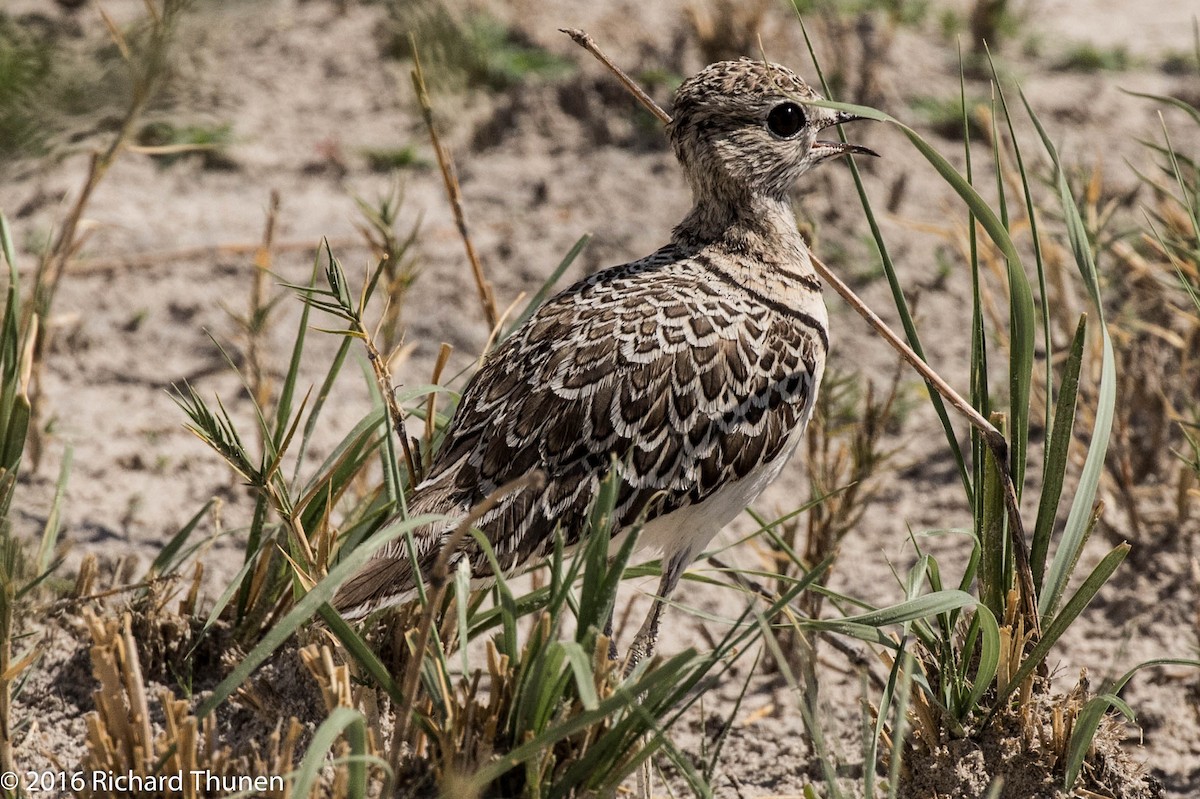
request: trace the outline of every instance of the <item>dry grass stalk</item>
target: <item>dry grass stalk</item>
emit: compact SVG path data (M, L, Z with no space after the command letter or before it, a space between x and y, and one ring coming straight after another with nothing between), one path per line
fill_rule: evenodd
M378 385L387 408L392 428L400 442L411 485L418 485L423 471L412 451L413 446L407 434L404 411L395 398L394 385L387 359L375 344L373 337L360 320L352 323L353 333L362 340Z
M163 713L161 726L152 723L148 692L132 630L135 622L130 614L101 617L88 606L81 613L93 641L90 651L94 675L100 687L92 694L96 709L87 714L87 749L82 766L85 771L149 778L182 775L180 782L161 794L196 799L210 794L204 779L238 778L247 775L285 775L293 769L303 728L295 718L280 724L261 749L237 750L220 739L229 730L218 731L216 716L210 715L200 722L192 712L189 700L177 698L171 690L161 686L155 693ZM89 782L80 795L90 798L128 796L130 792ZM275 785L255 795L283 799L287 794L286 780L277 780Z
M310 644L300 650L300 656L303 663L318 684L327 710L331 711L339 707L354 707L354 699L350 681L350 670L348 665L334 662L332 650L326 645Z
M144 51L135 55L120 28L101 10L101 16L115 45L132 74L131 92L128 106L107 146L90 154L89 167L83 183L60 228L36 269L33 300L27 307L23 327L28 330L36 318L46 319L68 264L79 252L86 240L85 212L97 187L134 138L140 119L167 71L167 54L174 31L175 20L183 12L183 4L177 0L165 0L161 10L148 0L146 4L149 27ZM35 421L40 418L43 365L50 350L48 337L44 330L42 335L29 336L33 345L32 374L28 392L33 423L29 427L27 448L33 472L38 470L42 451L42 425Z
M437 132L434 124L432 107L425 82L414 37L410 36L410 45L414 63L412 80L440 170L459 234L462 240L477 288L481 305L490 331L500 322L492 285L485 277L482 266L469 234L461 191L453 163Z
M278 190L271 190L262 240L254 253L254 265L249 307L243 323L247 337L247 367L249 371L251 392L258 407L267 408L270 402L272 385L263 365L262 343L268 330L268 317L272 303L266 298L266 282L273 263L273 245L280 204L280 196ZM258 426L260 448L264 445L263 438L265 431Z
M436 410L437 392L429 392L426 409L426 419L423 452L423 468L428 468L433 457L433 441L436 425ZM430 382L434 385L438 385L453 348L444 341L440 346Z
M101 686L92 694L96 709L87 716L87 755L84 762L86 770L124 773L151 774L156 754L155 742L149 716L149 709L138 654L130 633L131 621L130 616L100 618L89 608L84 608L83 617L93 641L90 651L94 676Z
M403 194L398 187L375 207L360 199L356 201L364 221L354 223L379 265L379 284L386 299L376 330L376 337L381 343L381 349L389 354L389 363L395 363L403 344L402 312L407 294L418 274L417 258L411 253L417 243L421 224L420 217L402 240L394 229L396 214L403 201Z

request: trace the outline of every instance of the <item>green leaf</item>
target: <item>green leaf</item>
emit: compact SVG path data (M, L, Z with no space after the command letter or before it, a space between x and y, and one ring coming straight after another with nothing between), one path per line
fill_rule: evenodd
M991 685L997 671L1000 657L1000 635L997 619L988 608L977 604L975 620L978 624L980 632L980 655L972 682L972 688L958 717L959 721L965 720L966 716L977 708L984 695ZM970 650L963 650L962 654L964 661L969 661L971 654Z
M1031 548L1031 568L1035 589L1041 597L1046 560L1066 474L1069 464L1069 448L1073 435L1075 413L1086 330L1086 315L1081 315L1063 371L1046 454L1042 488Z
M523 311L504 333L500 340L508 337L522 326L536 311L545 301L552 289L590 241L593 235L589 233L585 233L576 242L530 300Z
M928 594L902 602L890 607L852 616L835 619L807 619L800 622L805 628L845 634L873 643L895 648L896 642L878 630L878 628L894 624L901 624L915 620L927 618L958 609L976 605L978 600L970 594L957 590L946 590Z
M179 566L183 559L176 557L184 545L198 526L201 521L209 512L217 500L211 498L166 544L153 561L148 571L148 577L169 573Z
M1083 469L1062 537L1053 557L1043 590L1038 599L1039 614L1045 619L1053 616L1076 563L1091 526L1094 502L1106 456L1114 414L1116 397L1115 360L1113 345L1107 330L1095 262L1087 238L1087 231L1076 203L1073 198L1055 147L1023 94L1022 100L1056 168L1056 176L1069 239L1076 264L1094 306L1102 338L1102 363L1094 425Z
M1138 671L1145 668L1163 665L1180 665L1200 668L1200 660L1169 658L1159 658L1140 663L1116 680L1106 684L1098 695L1089 700L1076 718L1066 752L1064 772L1064 787L1068 792L1072 791L1101 720L1110 708L1115 708L1131 721L1135 718L1130 707L1117 695Z
M1012 562L1013 554L1010 550L1006 524L1005 491L1001 470L993 453L988 449L984 454L984 459L980 529L979 591L982 602L996 616L1003 617L1007 594L1012 585ZM1004 433L1004 420L1001 414L993 414L991 421Z
M567 641L560 644L575 680L576 689L579 695L580 700L586 710L595 710L599 705L599 699L596 691L594 675L591 658L576 641Z
M1175 97L1133 91L1121 88L1120 91L1133 96L1151 100L1157 102L1171 105L1182 110L1186 113L1198 124L1200 124L1200 110L1185 101Z
M1093 570L1080 587L1064 605L1061 611L1044 627L1042 636L1025 658L1009 682L999 690L993 708L986 717L989 721L1004 705L1005 701L1016 689L1045 659L1054 645L1076 619L1124 559L1131 547L1127 544L1121 544L1109 552Z

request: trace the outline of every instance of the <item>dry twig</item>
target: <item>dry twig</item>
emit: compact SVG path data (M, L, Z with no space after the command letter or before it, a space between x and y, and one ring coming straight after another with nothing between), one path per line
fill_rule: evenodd
M458 231L462 240L477 288L481 304L490 330L495 328L499 320L493 289L483 272L482 266L469 234L460 187L450 155L442 144L433 121L432 108L418 54L415 38L410 36L410 45L414 63L412 80L440 170L442 174L446 191L451 205Z

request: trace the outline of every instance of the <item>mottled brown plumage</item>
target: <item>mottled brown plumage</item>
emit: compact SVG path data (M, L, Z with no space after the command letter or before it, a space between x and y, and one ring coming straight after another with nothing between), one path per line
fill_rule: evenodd
M492 353L464 391L444 442L410 503L409 513L446 513L451 520L417 532L418 566L427 575L450 532L471 508L505 484L538 469L545 479L506 495L477 521L506 573L534 563L552 550L557 526L569 545L578 543L599 486L615 457L621 478L616 510L617 529L645 520L639 543L663 550L665 570L659 598L669 594L685 567L724 525L774 479L793 451L811 414L829 346L827 319L818 281L792 214L787 193L797 177L818 162L863 148L815 141L817 131L853 117L802 103L818 96L787 68L746 60L713 64L681 85L668 135L692 187L696 204L663 248L646 258L599 272L553 297ZM402 543L394 543L345 584L334 602L350 619L413 597L414 568ZM491 566L469 536L451 557L451 566L466 557L476 579L491 576ZM661 600L633 645L635 659L652 649Z

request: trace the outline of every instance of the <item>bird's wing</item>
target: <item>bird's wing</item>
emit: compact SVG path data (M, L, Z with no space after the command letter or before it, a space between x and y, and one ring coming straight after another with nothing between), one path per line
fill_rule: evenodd
M569 545L579 539L594 499L614 457L620 462L621 481L615 514L619 527L633 523L642 513L647 520L705 499L723 484L744 477L783 454L794 430L808 417L825 345L824 331L723 288L718 282L660 274L671 265L655 264L651 259L594 276L555 296L491 356L465 389L445 440L417 497L428 510L463 512L501 486L536 469L542 471L546 480L505 498L479 522L505 569L546 553L553 545L553 529L559 524ZM487 569L486 562L473 556L474 565Z

